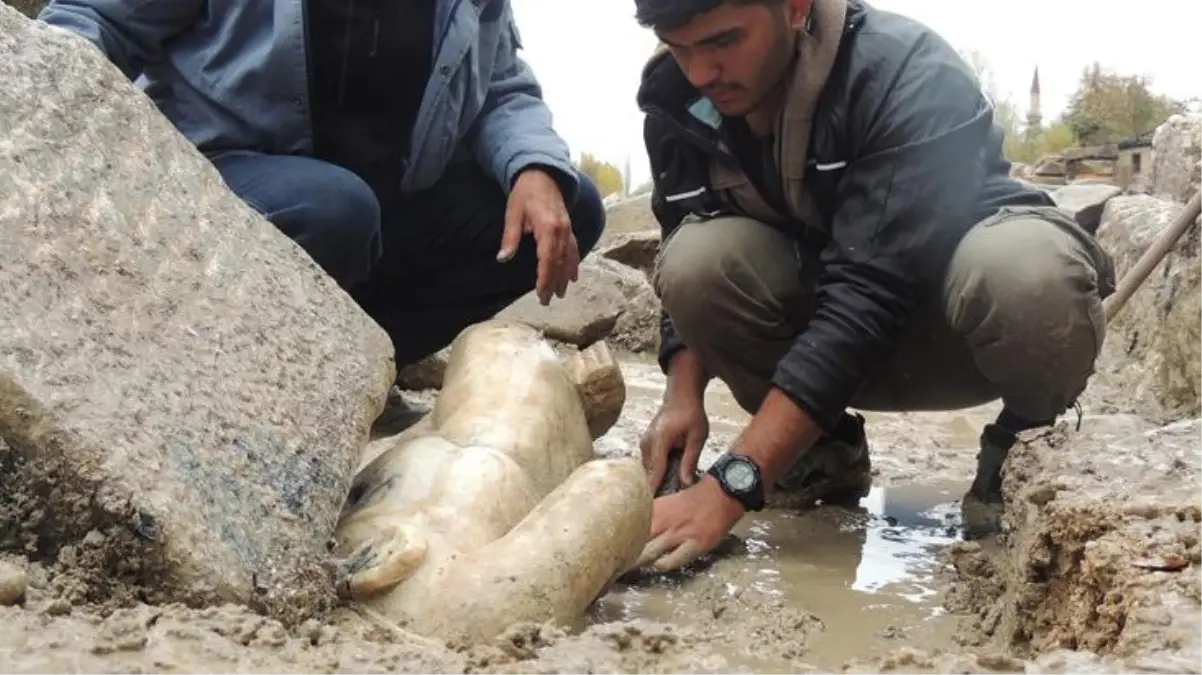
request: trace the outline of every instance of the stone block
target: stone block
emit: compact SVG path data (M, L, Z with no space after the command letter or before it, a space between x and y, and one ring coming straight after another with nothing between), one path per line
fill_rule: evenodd
M0 4L0 289L0 435L9 447L0 454L0 513L6 517L0 545L72 568L93 600L121 597L192 604L240 601L290 623L320 611L335 601L326 549L358 459L394 378L393 349L385 333L297 246L231 192L215 169L89 41L29 20ZM105 544L78 555L85 536Z
M1175 114L1157 128L1153 136L1153 190L1156 195L1180 202L1187 202L1198 189L1202 179L1202 114Z
M1007 533L993 559L996 603L984 613L996 645L1028 657L1068 648L1127 660L1131 668L1111 672L1195 672L1202 657L1202 614L1197 567L1200 562L1198 484L1202 472L1196 445L1202 421L1194 419L1117 437L1084 439L1063 424L1047 432L1028 432L1012 450L1004 471ZM1135 664L1157 663L1147 671Z

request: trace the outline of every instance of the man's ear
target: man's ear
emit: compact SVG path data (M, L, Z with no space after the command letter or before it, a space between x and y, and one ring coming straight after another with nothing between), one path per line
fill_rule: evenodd
M786 0L789 17L790 27L799 31L804 29L813 5L813 0Z

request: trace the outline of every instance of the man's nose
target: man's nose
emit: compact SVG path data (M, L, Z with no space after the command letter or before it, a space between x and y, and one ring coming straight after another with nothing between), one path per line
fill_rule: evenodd
M689 56L684 69L684 73L692 86L699 89L707 88L719 79L721 72L721 67L717 60L704 54L694 53Z

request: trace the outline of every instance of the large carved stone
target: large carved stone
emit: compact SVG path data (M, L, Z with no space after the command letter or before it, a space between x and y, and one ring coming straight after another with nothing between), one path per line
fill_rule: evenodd
M518 621L572 623L621 574L636 562L650 529L651 495L641 466L634 458L594 459L592 442L616 421L625 399L621 371L602 342L563 361L535 330L517 322L494 320L467 328L454 343L440 396L429 416L392 439L376 441L366 454L336 534L337 554L344 558L338 586L348 596L414 632L456 643L488 641Z
M90 600L131 588L148 602L245 602L290 623L335 603L325 550L373 419L380 413L393 377L392 347L385 333L294 243L234 195L211 165L99 51L83 39L36 23L0 4L0 309L0 438L0 544L52 560L90 534L105 545L73 560L69 572L81 576Z
M1199 231L1196 225L1170 251L1117 315L1109 323L1102 354L1097 365L1099 374L1120 392L1125 406L1132 406L1138 400L1164 409L1166 420L1202 414L1202 332L1202 258L1199 251ZM1100 244L1114 256L1116 270L1120 278L1129 271L1174 219L1182 207L1179 203L1146 195L1117 196L1106 203L1097 236Z
M1173 115L1156 129L1153 138L1153 188L1156 195L1180 202L1187 202L1198 189L1202 180L1202 115L1194 113Z

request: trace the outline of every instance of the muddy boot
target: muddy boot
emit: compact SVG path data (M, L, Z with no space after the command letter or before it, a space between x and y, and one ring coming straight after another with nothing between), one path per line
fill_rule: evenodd
M1016 442L1016 434L997 424L988 424L981 434L977 471L973 484L963 498L961 507L964 531L966 539L977 539L997 533L1000 529L1003 505L1001 470L1010 450Z
M767 500L768 505L778 508L809 508L820 500L826 504L856 506L868 493L872 483L871 466L863 416L845 413L833 435L824 436L798 461L783 479L779 480Z

